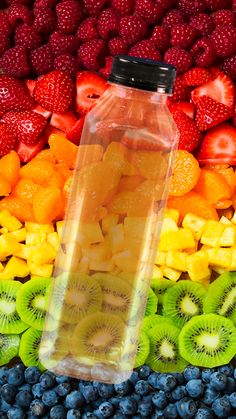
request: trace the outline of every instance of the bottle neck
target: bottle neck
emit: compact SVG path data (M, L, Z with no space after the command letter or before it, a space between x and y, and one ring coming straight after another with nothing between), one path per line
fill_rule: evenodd
M138 89L125 86L109 82L110 86L110 88L106 90L107 94L116 96L127 99L139 101L146 101L154 103L165 104L166 104L167 100L170 95L167 94L160 91L154 92Z

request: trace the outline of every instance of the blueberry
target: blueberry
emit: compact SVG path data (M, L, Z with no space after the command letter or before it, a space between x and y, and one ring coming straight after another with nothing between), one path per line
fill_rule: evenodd
M140 415L145 417L150 416L153 410L152 402L151 401L147 401L143 400L138 404L138 413L140 413Z
M233 408L236 408L236 392L233 392L229 397L229 399L230 403Z
M140 380L136 383L135 388L135 392L140 395L143 396L149 393L149 386L147 382L143 380Z
M223 391L228 394L229 394L233 393L236 389L236 385L235 380L231 377L227 377L227 381L225 390Z
M97 415L91 412L88 412L82 415L82 419L89 419L87 418L92 419L97 419ZM67 414L67 419L68 419L68 415Z
M24 384L22 384L22 385L18 387L18 391L25 390L29 392L33 391L32 390L32 386L30 384L26 383Z
M42 388L46 390L52 388L55 384L55 379L54 375L49 372L44 372L40 377L39 382Z
M210 387L211 387L216 390L220 391L225 389L227 384L227 376L222 373L218 372L214 372L211 376L210 381Z
M6 367L1 367L0 370L0 385L7 383L8 371L10 370Z
M178 373L175 373L171 374L175 377L179 385L180 384L184 384L185 380L185 379L182 373L176 372Z
M109 401L113 406L118 407L121 400L121 398L119 397L113 397L109 398Z
M55 389L55 390L60 397L64 397L68 394L69 394L71 390L71 386L70 383L64 382L66 383L62 383L58 385Z
M194 417L197 411L197 406L195 401L189 398L185 397L176 403L177 410L179 415L181 418Z
M139 379L139 375L137 371L133 371L129 379L129 381L133 384L135 384Z
M236 367L234 370L234 378L236 381Z
M21 407L17 406L13 406L8 410L7 415L8 419L21 419L25 418L25 415L24 411Z
M192 380L193 379L197 379L201 378L201 372L199 368L194 366L189 366L187 367L186 367L183 374L186 381Z
M220 396L219 392L218 392L212 388L207 388L203 396L202 400L207 406L211 406L214 400L215 400Z
M84 399L82 395L79 391L75 390L73 391L67 395L64 403L66 408L71 409L75 409L80 407L83 406L84 402Z
M21 370L14 367L9 370L7 378L8 383L14 385L18 386L24 383L24 375L22 371Z
M58 384L60 384L66 382L70 382L71 380L71 378L67 376L61 375L60 376L56 375L55 374L55 379Z
M152 401L156 408L157 407L159 409L163 409L167 406L168 402L166 395L164 391L158 391L160 392L155 392L152 397Z
M161 374L158 379L158 384L160 389L166 392L171 391L177 386L177 381L175 377L173 375L169 374Z
M104 419L104 417L99 410L100 409L96 409L92 412L96 415L97 419Z
M23 363L19 363L17 364L13 367L17 370L22 371L20 372L24 373L26 367L25 367Z
M81 418L81 414L79 410L77 409L71 409L67 411L66 419L76 419ZM56 415L55 418L56 419L57 419Z
M110 384L100 383L98 383L97 390L100 397L109 398L114 395L114 385Z
M42 397L44 391L40 384L38 383L37 383L33 385L32 388L32 392L34 396L35 397L39 398Z
M129 381L124 381L124 382L117 384L114 385L115 392L121 396L127 395L131 391L132 387Z
M66 417L66 410L64 406L59 404L54 406L50 409L50 418L55 419L65 419Z
M40 377L40 373L39 369L35 366L31 367L29 367L25 369L24 373L25 381L30 384L32 385L37 383L38 382Z
M198 398L203 394L204 390L204 385L203 385L201 380L199 379L191 379L193 380L189 380L186 385L186 389L190 397L197 398Z
M136 413L137 411L137 404L135 400L130 397L125 397L120 401L119 406L122 414L123 413L125 415L132 415Z
M151 419L163 419L167 416L164 415L164 411L162 410L158 410L160 409L156 410L154 414L152 415Z
M121 411L117 410L113 417L113 419L125 419L128 418L124 415L123 415Z
M99 411L102 415L103 417L108 418L106 417L111 417L113 415L114 411L114 406L109 402L104 402L102 403L101 403L99 407Z
M132 396L129 396L133 398L131 399L134 399L137 403L141 401L141 396L135 393L133 393Z
M0 412L8 412L11 407L11 404L8 403L3 400L0 400Z
M159 380L159 374L155 372L153 372L153 374L152 372L148 378L148 382L152 388L156 390L157 389L159 389L158 378Z
M87 403L89 403L97 399L98 399L98 392L96 388L94 388L91 384L87 384L89 385L86 385L82 392L83 396Z
M17 393L17 387L7 383L2 386L0 392L2 399L8 403L13 403L15 399L15 397Z
M233 377L234 369L232 365L231 364L227 364L227 365L220 366L218 369L218 371L224 374L228 377Z
M186 387L184 385L180 385L176 387L172 392L172 396L175 401L177 401L181 399L186 396L187 396L187 394Z
M214 417L211 409L207 408L200 408L199 410L198 408L196 415L195 414L195 419L213 419Z
M202 370L202 379L204 383L209 383L211 378L211 376L215 371L215 369L214 368L210 369L212 368L206 368Z
M36 417L38 416L42 416L45 411L45 405L41 400L37 399L36 399L32 401L30 405L30 409L31 413L33 413Z
M58 402L58 397L57 393L53 390L49 389L51 390L45 390L42 396L42 400L45 405L49 407L51 407L57 404Z
M29 411L27 411L27 419L38 419L38 417L34 415L34 414ZM42 418L45 419L45 416Z
M169 419L174 419L178 417L178 413L177 410L176 405L171 403L171 404L168 405L164 410L164 417L165 417Z
M138 374L140 379L142 379L146 380L149 376L151 372L150 367L148 365L145 365L141 366L138 370Z
M215 400L212 405L212 409L216 416L219 417L228 417L231 412L231 406L229 401L226 395Z
M33 398L31 392L24 390L22 390L18 392L15 399L16 404L23 407L29 407L31 402Z

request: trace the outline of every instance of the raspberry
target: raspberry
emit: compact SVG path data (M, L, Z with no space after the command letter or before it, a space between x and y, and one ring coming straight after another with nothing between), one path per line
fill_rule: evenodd
M216 28L211 35L211 40L213 44L215 50L217 54L221 57L228 57L236 53L236 28L223 26Z
M191 17L190 20L190 25L197 29L199 33L203 36L207 36L211 34L213 31L215 27L213 18L209 15L204 13L200 13L196 15Z
M0 68L5 72L10 75L14 77L23 77L27 76L30 72L30 69L28 64L27 49L21 46L13 46L15 47L9 49L5 52L0 60Z
M12 30L9 22L7 14L2 10L0 10L0 23L1 21L0 30L0 34L6 35L6 36L10 35Z
M187 71L191 68L192 64L192 58L191 54L187 51L181 48L177 47L172 47L167 50L164 56L164 59L167 63L172 65L176 67L178 74L181 74Z
M128 51L128 47L124 40L123 39L119 37L114 37L116 38L113 38L109 41L108 46L110 54L113 56L121 54L126 54Z
M236 22L236 18L234 13L230 10L224 9L216 11L212 15L213 19L216 26L234 26Z
M18 4L14 4L10 6L8 10L8 19L12 27L14 28L18 25L22 23L31 24L32 22L32 16L31 12L26 6Z
M182 77L177 75L175 83L174 88L173 96L171 97L171 101L175 101L177 102L184 101L188 101L190 98L191 91L189 87L185 85L185 84Z
M72 54L73 53L77 50L79 42L78 38L74 35L65 35L59 31L55 31L50 35L49 40L49 44L52 52L55 56L60 55L66 53Z
M156 4L151 0L136 0L135 8L134 10L136 15L140 16L143 19L149 24L152 24L157 22L161 19L164 14L164 10L161 6Z
M38 32L43 34L47 34L52 33L56 26L56 16L54 11L48 7L42 8L41 7L34 10L35 17L33 25Z
M172 9L176 6L177 0L156 0L156 4L157 4L162 7L165 11Z
M145 58L154 60L159 61L161 61L161 55L159 51L156 48L154 44L151 40L143 40L134 45L130 50L129 53L130 56L134 56L140 58Z
M54 60L54 69L57 70L63 71L72 76L75 76L77 71L79 68L79 66L75 57L70 54L63 54L59 56L57 56Z
M137 43L138 41L143 39L145 34L147 30L147 26L146 22L137 16L133 15L129 15L131 16L126 16L121 19L120 24L120 33L121 35L129 45L131 45Z
M48 7L52 8L57 4L58 0L35 0L34 3L34 8L43 7Z
M104 67L99 71L100 75L101 73L107 80L111 72L113 59L111 58L113 57L106 57L105 60L105 67Z
M231 0L205 0L207 7L212 11L214 11L222 9L226 9L231 7Z
M85 67L90 70L95 71L99 70L103 65L104 64L104 60L106 48L106 45L104 41L100 39L94 40L92 40L85 43L80 47L78 52L78 56L84 66Z
M40 47L30 52L30 62L32 70L38 75L44 74L51 71L53 68L53 54L52 54L50 46L48 44Z
M204 37L196 41L191 50L191 52L195 61L196 65L200 67L207 67L213 64L215 60L216 56L214 48L211 40L207 38Z
M79 25L77 33L77 37L82 41L85 42L93 39L97 39L98 38L97 25L97 19L94 17L90 17L86 19Z
M30 2L30 0L5 0L5 1L9 6L13 4L20 4L28 6Z
M206 9L206 5L205 0L178 0L178 4L180 9L184 11L186 14L190 15L194 15L197 13L204 12Z
M236 81L236 55L226 58L223 63L223 69L226 74L230 77L231 77L231 79Z
M162 21L162 26L168 27L170 28L177 24L182 23L184 23L185 19L184 13L180 10L176 9L172 9L174 10L169 11L164 17Z
M1 34L0 35L0 58L3 55L6 50L10 48L10 41L9 37L5 36L7 35Z
M104 40L109 39L114 36L118 34L119 30L120 23L120 19L119 15L115 9L109 8L105 10L100 14L100 15L97 22L97 28L100 35Z
M91 15L98 15L105 4L107 0L82 0L83 5L85 12Z
M187 48L191 46L196 39L197 37L197 30L186 23L181 23L183 24L178 24L173 26L171 32L171 42L173 46L175 46L183 48Z
M81 5L77 1L73 0L67 0L65 1L57 4L56 8L57 20L57 28L62 32L66 34L70 34L75 32L79 24L83 17L83 10Z
M151 41L155 44L156 48L162 52L164 52L169 48L170 44L171 35L170 34L170 29L166 27L158 26L159 25L155 26L151 37Z
M232 0L232 10L235 11L236 9L236 0Z
M111 6L118 11L121 15L122 16L131 15L134 9L134 0L111 0Z
M20 45L30 50L36 48L42 44L42 40L40 35L35 28L31 26L26 24L22 24L22 25L16 28L14 37L15 43L16 45Z

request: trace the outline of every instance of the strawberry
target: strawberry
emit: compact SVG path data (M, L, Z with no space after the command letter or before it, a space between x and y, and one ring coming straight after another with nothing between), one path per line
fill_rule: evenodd
M9 125L16 134L17 140L26 144L32 145L38 142L38 138L39 136L46 126L47 121L43 116L32 111L24 111L22 112L10 112L6 113L2 119L5 123Z
M74 88L73 82L71 78L67 74L63 72L58 70L54 70L37 80L36 86L35 86L33 94L35 99L41 106L47 110L58 113L61 113L66 111L72 101L72 96Z
M166 147L161 137L156 136L158 135L152 134L146 130L138 131L131 130L127 130L121 139L121 143L130 149L135 150L156 151L164 151Z
M51 125L56 128L59 129L64 132L69 130L74 126L77 121L77 119L75 115L70 111L66 111L66 112L60 114L54 113L52 114L50 122Z
M0 123L0 157L1 157L7 154L16 147L16 137L10 128L10 127L5 124L1 122Z
M217 125L222 122L228 120L232 115L232 109L225 105L221 103L216 101L210 97L206 96L202 96L199 100L197 104L196 123L198 127L202 132Z
M186 102L180 102L178 103L170 103L169 106L170 111L173 113L177 110L179 110L183 111L186 115L192 119L194 118L195 108L195 107L192 103Z
M25 163L29 161L34 157L42 150L44 146L46 141L45 138L42 137L38 143L31 145L26 144L22 142L19 142L17 147L16 150L21 162Z
M79 145L82 132L83 128L84 122L85 117L83 115L75 124L71 129L66 132L66 137L72 142L77 145Z
M46 110L40 105L36 105L34 109L31 109L35 112L43 116L47 119L51 116L51 112ZM35 87L36 83L36 80L30 79L26 79L25 82L31 96L33 96L33 91Z
M105 80L96 74L91 72L86 71L81 75L79 72L79 77L77 77L76 86L76 103L77 111L81 114L86 114L89 110L95 106L98 100L103 93L107 89L108 85Z
M173 94L171 98L171 101L177 101L175 102L181 101L185 101L189 100L190 96L190 88L186 86L183 80L183 77L179 76L177 76L175 81L174 90Z
M10 76L6 75L0 75L0 112L4 113L8 111L15 110L30 110L35 107L35 103L33 99L29 94L27 89L23 81L18 80Z
M183 82L188 86L197 86L207 82L212 79L212 77L208 70L204 68L199 67L195 67L191 69L183 75Z
M190 152L194 150L198 147L200 142L202 138L202 136L199 130L194 121L181 110L177 109L174 113L173 111L173 117L177 126L179 133L179 149L184 150L186 150Z
M224 104L232 109L234 102L234 86L232 80L222 72L218 77L194 89L191 94L192 99L195 104L197 104L201 96L208 96L217 101Z
M233 165L236 165L236 129L227 123L223 123L211 129L206 135L202 143L198 158L199 163L205 164L212 163L225 163Z

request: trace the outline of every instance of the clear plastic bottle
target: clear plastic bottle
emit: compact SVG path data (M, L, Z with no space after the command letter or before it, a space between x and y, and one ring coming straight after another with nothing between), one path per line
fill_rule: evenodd
M168 96L172 94L176 69L163 63L123 56L119 56L114 59L112 71L109 79L110 85L96 106L86 117L81 141L59 250L56 261L47 317L40 348L40 360L44 366L59 373L84 379L112 383L122 382L129 377L135 364L136 352L152 274L162 219L175 152L178 142L178 133L166 103Z

